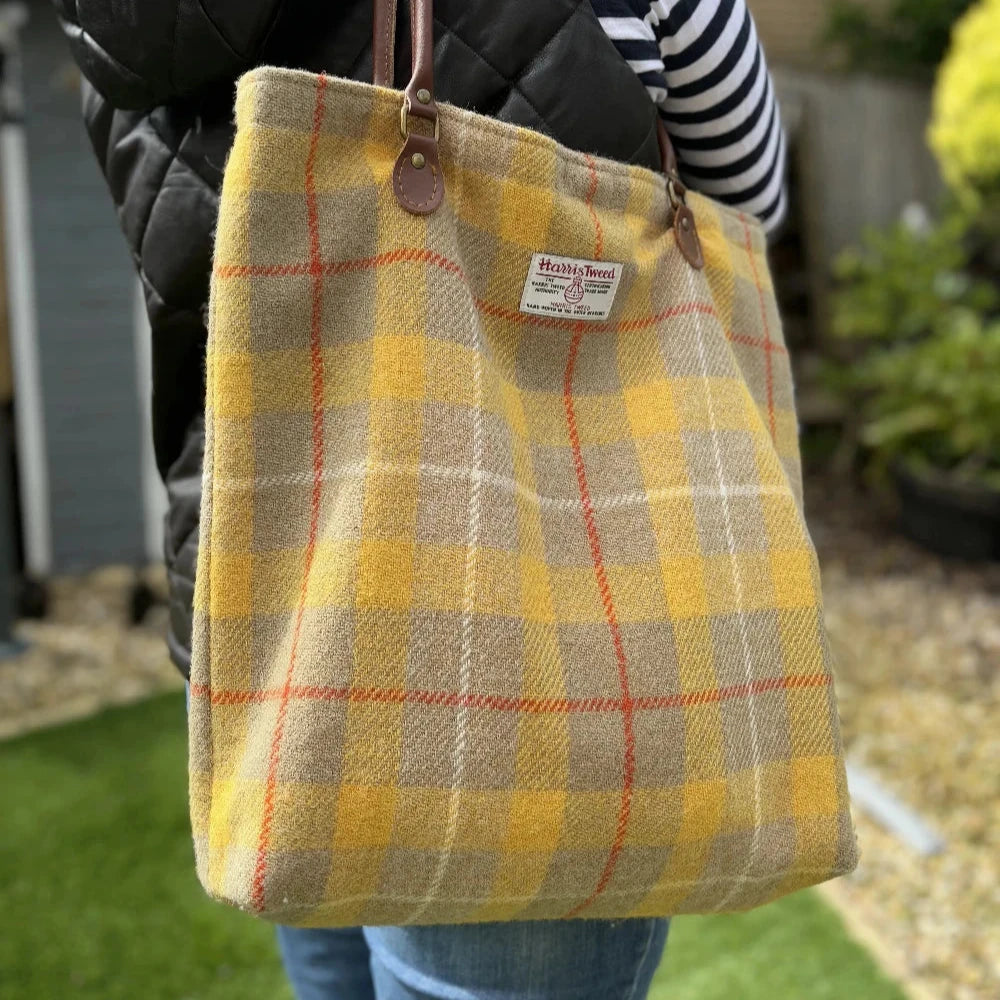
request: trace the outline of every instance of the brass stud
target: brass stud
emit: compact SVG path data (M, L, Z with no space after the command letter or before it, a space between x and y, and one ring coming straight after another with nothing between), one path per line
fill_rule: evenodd
M422 88L418 90L416 95L418 102L425 105L430 103L431 97L429 90L425 88Z
M411 163L414 168L421 169L425 166L425 155L419 152L415 152L411 157Z

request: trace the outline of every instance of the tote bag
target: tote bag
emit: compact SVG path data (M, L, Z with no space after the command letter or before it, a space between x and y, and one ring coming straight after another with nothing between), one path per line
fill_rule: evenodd
M190 802L198 875L210 895L268 919L301 926L627 917L744 909L851 870L856 856L814 550L805 527L790 369L758 221L682 187L663 133L665 175L572 151L541 134L433 101L431 2L412 3L413 77L404 93L389 88L395 4L375 3L375 85L274 68L255 69L238 82L235 143L225 170L210 300L203 508L196 590L190 717Z

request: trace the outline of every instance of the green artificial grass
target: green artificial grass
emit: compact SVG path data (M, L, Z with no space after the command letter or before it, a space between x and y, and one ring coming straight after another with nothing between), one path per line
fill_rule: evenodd
M838 917L815 893L801 892L746 914L675 918L671 928L666 952L649 994L649 1000L847 1000L906 1000L900 988L883 975L867 952L848 937Z
M0 787L5 805L0 817L0 1000L290 1000L269 926L206 900L194 876L186 803L184 699L171 694L80 722L0 744ZM903 1000L901 992L882 978L865 952L847 938L836 916L811 894L802 894L740 917L680 918L673 923L666 958L650 994L651 1000L826 1000Z

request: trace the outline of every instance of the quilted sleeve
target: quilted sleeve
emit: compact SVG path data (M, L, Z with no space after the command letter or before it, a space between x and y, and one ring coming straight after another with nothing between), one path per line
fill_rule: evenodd
M230 116L228 86L215 103L203 100L197 107L161 106L150 113L118 110L85 83L84 88L84 120L99 163L106 178L126 240L143 285L151 329L154 372L154 448L162 476L182 448L185 432L204 404L203 361L206 332L202 314L207 300L218 191L231 134L224 124Z
M193 96L212 83L231 79L252 65L255 56L266 41L283 0L53 0L77 64L99 92L118 109L145 110L173 99Z

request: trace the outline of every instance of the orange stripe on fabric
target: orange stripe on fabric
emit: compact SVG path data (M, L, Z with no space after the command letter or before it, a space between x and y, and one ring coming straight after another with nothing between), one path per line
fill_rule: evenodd
M766 387L770 434L773 441L776 437L776 429L774 395L773 388L773 365L771 355L772 344L762 288L752 246L751 233L745 216L740 213L740 220L744 231L745 245L751 265L755 286L757 290L764 333L764 348L766 372Z
M358 703L416 704L538 714L563 714L617 712L623 711L623 700L616 698L521 698L472 693L464 695L455 692L388 688L352 688L343 686L301 685L292 684L288 692L288 700L303 700ZM667 710L728 701L769 692L830 686L832 678L828 674L814 673L760 679L751 683L666 695L631 698L633 712ZM256 704L282 699L285 695L284 687L258 690L212 689L208 685L191 684L191 698L210 698L213 706Z
M769 340L765 341L745 335L727 332L727 338L732 342L779 354L787 354L787 349L782 345Z
M614 841L600 878L590 896L566 914L566 918L574 917L591 904L606 888L614 871L623 846L631 809L635 763L635 743L633 723L633 706L630 695L626 659L615 608L605 567L584 465L572 394L572 386L576 360L585 325L581 322L571 342L564 381L564 403L571 448L582 508L595 574L614 648L622 697L620 701L625 740L622 798Z
M315 189L315 166L319 135L324 113L327 77L321 74L318 78L310 142L305 165L305 190L310 256L310 273L312 281L310 345L311 359L313 481L310 502L310 521L301 592L296 616L284 686L282 690L270 749L262 817L256 862L252 882L252 906L257 913L262 912L265 905L265 882L279 760L311 569L317 540L323 469L323 362L321 336L322 306L324 271L320 249L318 214Z
M375 256L343 261L329 262L324 265L324 275L330 276L401 263L427 263L453 274L468 284L468 277L458 263L428 248L398 248ZM674 317L695 313L717 316L717 312L711 303L693 301L672 306L656 314L611 323L601 322L587 324L587 333L628 332L644 329ZM215 271L215 276L222 280L235 278L304 276L311 273L311 265L304 263L282 265L219 265ZM479 298L474 298L475 305L484 315L556 329L575 331L579 321L522 313ZM763 346L761 342L755 342L750 346ZM740 342L751 343L750 338Z

